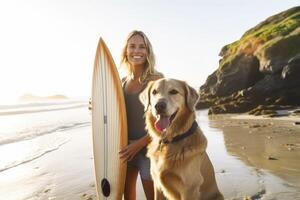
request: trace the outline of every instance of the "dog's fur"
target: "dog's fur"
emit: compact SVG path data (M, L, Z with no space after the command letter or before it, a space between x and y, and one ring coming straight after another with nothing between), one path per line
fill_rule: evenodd
M198 95L196 91L185 83L185 82L173 79L160 79L149 83L145 90L140 95L140 99L145 107L146 128L151 136L152 140L148 147L148 151L147 155L151 161L151 175L154 182L156 200L164 199L173 200L221 200L224 198L217 188L213 167L206 152L207 141L199 126L193 134L175 143L164 144L159 142L163 139L170 141L177 135L179 135L189 130L196 117L194 107L198 99ZM168 127L162 132L158 131L154 125L159 115L167 116L176 115ZM166 103L166 108L162 111L157 109L157 104L162 101Z

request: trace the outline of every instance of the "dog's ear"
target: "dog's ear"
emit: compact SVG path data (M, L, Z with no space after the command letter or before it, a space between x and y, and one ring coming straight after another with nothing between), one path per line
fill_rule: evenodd
M152 86L154 82L155 81L152 81L148 82L148 83L145 89L140 93L139 98L140 102L144 105L144 109L145 113L147 111L150 104L150 93Z
M188 85L189 84L185 83L186 94L185 97L186 103L188 108L193 112L195 110L195 106L198 101L199 97L199 96L196 90Z

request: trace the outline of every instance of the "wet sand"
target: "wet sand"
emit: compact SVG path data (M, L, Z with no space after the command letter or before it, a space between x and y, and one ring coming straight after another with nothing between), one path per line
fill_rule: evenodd
M253 117L246 115L219 115L208 118L205 111L197 112L197 120L208 140L208 153L214 166L218 185L226 199L269 199L291 200L300 199L300 125L294 125L294 121L300 121L299 117L284 119L268 119ZM96 198L94 179L91 127L83 127L75 131L66 132L71 138L56 150L32 161L7 170L0 173L0 192L1 198L15 200L22 199L87 199L91 200ZM137 187L138 200L145 199L140 180Z
M32 161L7 170L0 173L0 193L1 199L12 200L34 200L45 199L49 200L60 199L72 200L79 199L95 199L94 174L93 168L92 145L90 130L90 127L85 127L75 130L66 131L64 134L70 138L65 144L61 146L55 151L50 152L39 158Z
M282 199L287 200L300 199L300 126L293 123L300 120L300 117L269 118L259 117L255 117L247 115L228 115L218 115L209 117L208 124L208 130L209 134L215 131L222 134L225 150L225 154L221 162L222 167L215 165L220 188L227 199L242 199L247 197L250 199ZM211 144L214 141L206 134ZM212 146L209 151L214 152ZM223 174L218 174L220 169ZM216 157L221 156L220 152ZM199 117L205 120L205 117Z
M222 127L225 145L228 153L239 158L249 166L267 170L283 179L296 185L300 186L300 158L300 146L300 126L294 125L294 121L300 120L295 118L290 120L284 119L257 119L253 118L249 120L236 117L233 117L234 120L224 120ZM216 123L212 122L211 126L220 126L219 121Z

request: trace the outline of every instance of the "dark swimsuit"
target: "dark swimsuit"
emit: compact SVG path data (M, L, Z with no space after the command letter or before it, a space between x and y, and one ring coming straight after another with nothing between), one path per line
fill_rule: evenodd
M129 142L135 140L139 139L145 136L147 133L145 129L144 108L142 104L139 99L139 95L146 85L138 92L137 93L127 94L125 91L126 80L123 83L123 89L125 100L127 117L128 131L128 138ZM138 168L141 178L145 180L151 180L150 169L150 162L149 158L146 157L146 147L145 147L140 151L138 152L132 160L127 163L129 168L130 167Z

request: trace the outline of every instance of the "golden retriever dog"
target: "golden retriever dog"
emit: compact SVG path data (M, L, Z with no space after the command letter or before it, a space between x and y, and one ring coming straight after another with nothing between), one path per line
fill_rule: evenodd
M196 121L195 106L199 96L195 90L184 82L179 80L163 78L149 83L139 97L145 108L146 128L151 136L152 140L148 147L147 155L151 161L151 175L154 182L156 200L166 199L171 200L220 200L224 199L217 186L213 166L206 152L207 141Z

